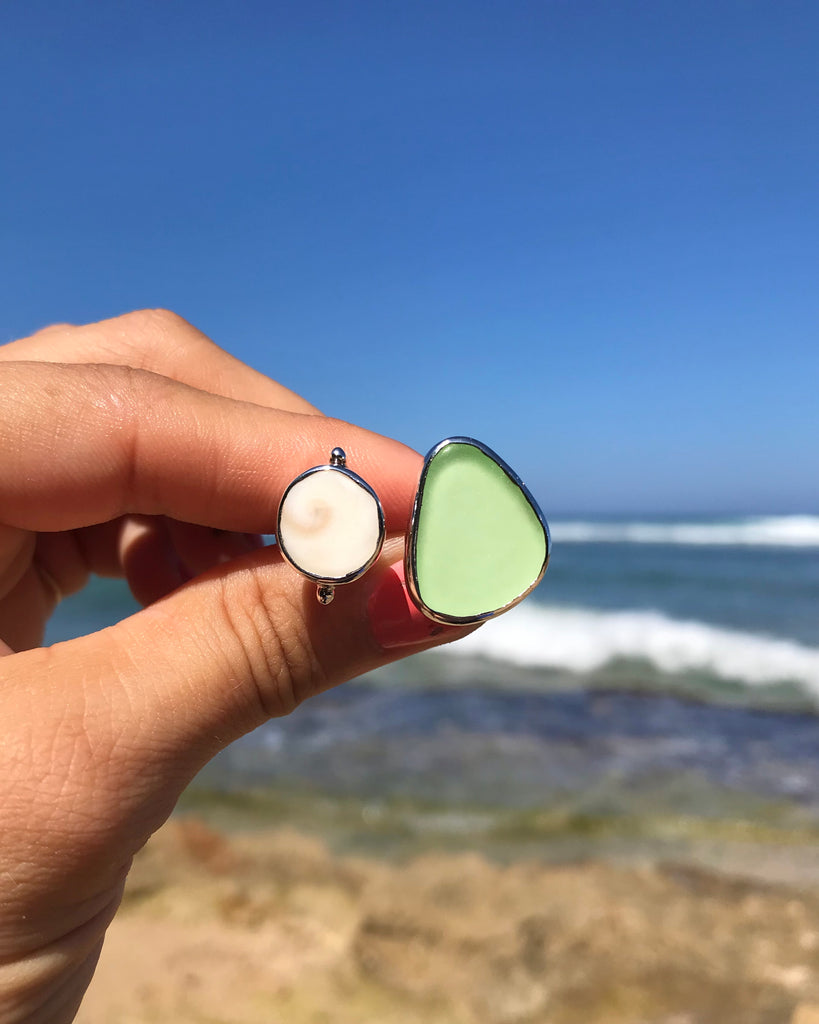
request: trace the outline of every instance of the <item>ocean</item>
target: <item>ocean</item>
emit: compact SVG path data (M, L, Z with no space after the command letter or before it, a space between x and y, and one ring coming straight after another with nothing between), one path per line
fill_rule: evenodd
M347 808L342 830L352 846L362 830L386 837L433 835L441 842L479 836L543 844L544 835L576 852L578 835L604 835L614 849L638 833L641 843L680 844L680 822L689 830L709 822L819 836L819 516L782 516L690 520L559 519L552 522L553 556L544 580L529 600L457 644L397 663L313 700L288 718L271 722L235 744L204 770L192 789L194 794L276 793L274 812L299 819L296 804ZM46 637L51 642L106 625L135 608L121 585L96 580L86 592L61 605Z

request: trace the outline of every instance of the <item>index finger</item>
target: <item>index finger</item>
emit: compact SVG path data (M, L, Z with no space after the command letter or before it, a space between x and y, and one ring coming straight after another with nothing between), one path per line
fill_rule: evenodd
M256 533L274 533L277 504L286 485L305 469L327 462L333 446L346 449L349 467L369 482L380 496L389 532L405 530L421 465L421 456L399 443L336 419L281 411L217 396L152 373L116 366L91 366L44 363L0 363L0 391L4 413L0 427L0 513L6 525L41 531L66 530L103 522L131 512L158 515L222 529Z

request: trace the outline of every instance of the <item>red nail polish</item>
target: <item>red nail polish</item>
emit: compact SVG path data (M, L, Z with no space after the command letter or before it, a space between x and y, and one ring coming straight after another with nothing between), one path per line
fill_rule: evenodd
M368 613L372 631L377 642L383 649L387 649L418 644L440 634L447 628L427 618L415 605L406 588L403 562L397 562L386 571L368 600Z

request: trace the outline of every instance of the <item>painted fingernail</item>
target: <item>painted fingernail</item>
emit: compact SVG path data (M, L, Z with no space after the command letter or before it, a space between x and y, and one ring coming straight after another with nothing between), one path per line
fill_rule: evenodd
M390 649L418 644L442 633L448 628L429 619L416 607L406 588L403 562L397 562L385 572L368 600L368 613L374 638L382 649Z

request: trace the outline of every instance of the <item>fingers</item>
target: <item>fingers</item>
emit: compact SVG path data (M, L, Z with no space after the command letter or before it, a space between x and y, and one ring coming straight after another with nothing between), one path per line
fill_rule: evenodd
M119 562L134 597L144 606L152 603L182 585L190 576L185 574L171 538L168 520L160 516L128 516L123 522L123 528L118 540Z
M84 366L43 363L0 363L0 397L5 412L0 428L0 508L4 524L31 530L52 531L78 528L132 513L167 516L180 521L247 533L274 533L277 504L289 480L311 466L326 463L333 446L345 448L349 465L374 487L383 504L388 531L404 532L421 463L420 456L398 443L337 420L291 413L215 396L151 373L113 366Z
M118 542L119 556L117 562L120 574L124 573L134 596L142 605L151 604L189 580L214 566L222 564L262 547L263 539L256 534L233 533L156 516L127 516L123 523Z
M181 317L162 309L136 311L119 317L80 327L66 324L53 325L31 336L0 347L0 361L21 361L30 360L67 363L100 363L144 369L214 394L293 412L315 414L319 411L303 398L231 356Z
M10 592L0 599L0 620L3 626L3 644L0 648L0 654L27 649L42 643L44 623L59 601L52 579L42 574L36 564L32 563Z

